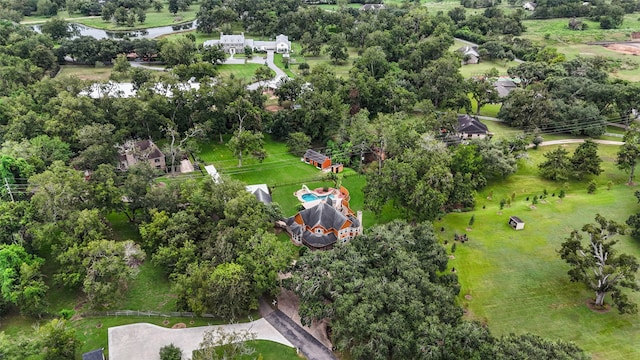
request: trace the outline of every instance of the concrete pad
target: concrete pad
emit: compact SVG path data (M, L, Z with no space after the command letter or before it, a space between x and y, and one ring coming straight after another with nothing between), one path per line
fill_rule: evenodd
M140 323L108 328L109 360L129 360L134 359L159 360L159 349L171 343L183 350L183 359L190 359L192 352L198 348L206 332L220 327L229 331L248 330L256 334L256 340L270 340L290 347L294 346L263 318L252 322L223 325L198 327L179 329L170 329L146 323Z

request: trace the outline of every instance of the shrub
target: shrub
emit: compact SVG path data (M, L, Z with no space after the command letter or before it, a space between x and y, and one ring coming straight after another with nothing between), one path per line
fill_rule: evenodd
M71 309L63 309L59 311L59 313L60 317L66 319L64 320L68 320L72 318L75 314L75 310Z
M181 360L182 358L182 350L173 344L172 343L170 344L165 346L161 348L159 353L160 357L161 360Z
M597 189L597 185L595 181L596 180L591 180L593 181L590 181L587 187L587 191L589 194L593 194L596 190Z
M455 253L456 249L456 244L454 243L451 248L451 253Z

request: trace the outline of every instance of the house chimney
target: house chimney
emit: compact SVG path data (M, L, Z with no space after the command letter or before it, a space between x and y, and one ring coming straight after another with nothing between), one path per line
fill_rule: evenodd
M362 211L357 211L357 218L360 224L359 229L359 231L362 235L363 228L362 219L362 215L363 217Z

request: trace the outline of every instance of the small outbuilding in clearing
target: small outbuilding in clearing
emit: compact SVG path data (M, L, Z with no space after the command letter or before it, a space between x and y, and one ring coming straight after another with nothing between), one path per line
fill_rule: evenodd
M525 223L525 222L518 217L516 216L512 216L509 218L509 222L508 224L515 230L520 230L524 229Z

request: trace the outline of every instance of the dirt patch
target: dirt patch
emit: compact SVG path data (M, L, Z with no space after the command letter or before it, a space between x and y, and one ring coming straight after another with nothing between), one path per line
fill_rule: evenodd
M184 323L177 323L172 326L172 329L182 329L187 327L188 326Z
M266 110L270 112L277 112L283 109L283 107L278 105L268 105L270 106L266 106L265 109Z
M454 258L455 260L455 256L453 255L449 255L449 257L448 255L449 259L453 260Z
M472 300L472 296L468 294L463 297L467 300Z
M533 209L531 210L538 208L534 205L528 206L531 208L529 209Z
M102 326L102 323L97 323L95 327L98 328L102 328L103 324Z
M596 305L594 300L592 299L588 299L585 303L589 309L595 312L600 313L607 313L611 310L611 306L607 304L604 304L604 306L598 306Z
M464 230L468 231L472 231L472 228L468 227Z
M168 326L170 323L170 321L168 320L164 320L162 323L163 325Z
M333 347L327 335L327 329L329 322L326 318L318 322L314 320L310 327L302 326L298 311L299 307L299 298L292 292L283 288L280 293L277 299L277 305L278 309L307 331L329 349Z
M604 46L606 48L613 51L623 54L636 55L640 55L640 47L632 45L622 44L609 44Z

